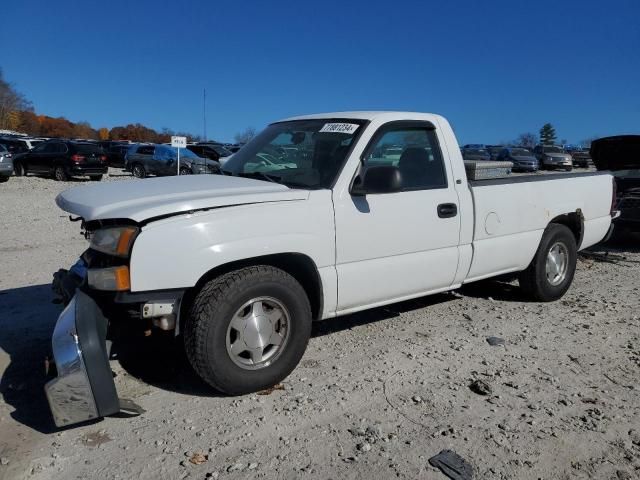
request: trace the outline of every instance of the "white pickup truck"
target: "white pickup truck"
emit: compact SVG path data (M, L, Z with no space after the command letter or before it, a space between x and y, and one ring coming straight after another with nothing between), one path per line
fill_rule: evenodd
M613 215L613 177L607 173L536 175L469 182L453 130L443 117L431 114L396 112L345 112L293 118L271 124L223 165L224 175L186 176L105 183L67 190L57 197L58 207L81 218L90 244L80 261L82 283L56 323L52 344L58 375L45 386L56 425L62 426L116 413L121 407L111 373L105 340L112 322L134 322L141 330L168 329L184 341L188 358L199 375L213 387L232 396L257 391L281 381L296 367L308 344L312 322L391 303L453 289L480 279L516 272L522 289L539 302L559 299L570 286L575 272L577 251L600 242L609 232Z

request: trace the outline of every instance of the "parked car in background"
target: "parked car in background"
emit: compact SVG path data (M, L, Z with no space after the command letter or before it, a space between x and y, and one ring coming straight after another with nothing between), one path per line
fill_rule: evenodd
M573 164L574 167L587 168L591 165L592 161L589 151L583 150L571 150L570 154L572 158Z
M13 172L13 168L12 155L4 145L0 144L0 184L8 181Z
M15 155L21 153L27 152L32 149L37 145L44 142L42 141L44 140L27 138L17 137L2 137L0 140L0 144L5 146L9 152Z
M208 144L188 144L186 148L195 154L200 157L205 158L219 162L222 155L219 152L219 148L214 148L214 145Z
M534 154L538 160L541 169L563 169L569 171L571 171L573 167L572 158L570 154L566 153L562 147L551 145L537 145L534 149Z
M218 157L217 161L222 165L226 162L227 159L234 154L228 150L222 145L217 143L204 142L200 142L195 145L202 146L206 146L208 147L217 153L219 157Z
M107 163L107 158L100 146L94 143L58 140L51 140L39 144L30 151L14 156L14 171L17 176L23 176L28 174L51 175L58 181L67 181L70 177L83 176L89 176L90 180L99 181L108 170Z
M162 176L177 175L177 157L178 153L176 148L162 144L142 144L135 145L128 150L126 157L125 170L130 171L136 178L144 178L149 175ZM219 173L220 169L219 163L212 160L199 157L187 149L180 149L180 175L214 173Z
M600 138L591 143L590 154L594 164L598 170L611 171L614 176L616 184L616 208L621 211L621 216L615 221L617 227L633 231L640 232L640 135L625 135Z
M496 159L498 161L508 161L513 163L512 171L521 171L534 172L539 169L539 163L536 157L527 149L520 147L508 147L501 150Z
M116 144L113 144L103 149L107 157L107 162L110 167L124 168L125 164L125 157L128 151L132 145L128 143L120 143Z
M488 151L484 148L473 147L469 147L465 146L462 150L462 155L464 160L487 161L491 160L491 157Z
M233 144L231 145L225 146L225 147L229 152L234 153L238 152L242 147L244 145L238 144Z
M496 160L499 158L498 157L505 147L504 145L490 145L486 146L486 148L490 156L491 160Z

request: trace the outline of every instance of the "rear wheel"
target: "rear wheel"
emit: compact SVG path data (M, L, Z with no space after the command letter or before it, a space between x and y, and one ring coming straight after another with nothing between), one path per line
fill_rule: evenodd
M218 390L227 394L236 395L258 391L276 384L286 378L299 362L306 348L311 333L311 311L309 301L303 288L291 275L277 268L269 266L252 266L228 273L205 284L195 298L185 324L185 348L188 357L195 370L205 381Z
M535 256L528 268L519 275L519 283L522 289L536 300L546 302L556 300L562 297L570 287L575 273L577 257L577 249L575 237L568 227L558 224L550 224L545 231Z
M60 166L56 166L54 170L54 176L55 180L60 181L67 181L69 178L66 171L65 171L64 167Z
M8 176L0 176L0 183L3 183L8 181L10 177Z
M89 177L91 181L101 181L103 177L103 175L94 175Z
M24 166L21 162L14 162L14 174L17 176L26 176L27 172L25 167Z
M182 167L180 170L180 175L191 175L192 173L192 172L189 168L185 167Z
M135 163L132 167L132 174L137 178L145 178L146 176L146 171L143 165L139 163Z

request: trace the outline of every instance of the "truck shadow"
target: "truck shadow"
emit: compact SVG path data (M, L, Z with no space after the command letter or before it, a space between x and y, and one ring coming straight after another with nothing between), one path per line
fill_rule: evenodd
M4 362L0 355L0 394L4 402L15 410L9 414L14 420L42 433L50 433L56 430L49 410L43 387L47 379L45 368L45 358L51 351L51 337L56 320L61 310L61 306L52 304L53 295L49 284L24 287L0 291L0 350L8 356L8 363Z
M146 384L165 390L188 395L215 397L224 395L216 391L202 380L195 372L188 360L181 338L175 339L172 333L154 331L151 336L145 337L139 332L122 330L118 335L112 349L112 358L116 359L127 374ZM322 337L359 326L397 317L404 312L419 309L454 299L452 295L440 294L403 302L396 304L314 323L312 329L312 338Z

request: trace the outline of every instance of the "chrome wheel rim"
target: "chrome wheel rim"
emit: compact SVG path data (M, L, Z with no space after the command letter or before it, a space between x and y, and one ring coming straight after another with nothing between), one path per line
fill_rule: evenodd
M277 299L270 297L259 297L250 300L240 307L233 316L227 330L226 339L226 346L228 355L235 364L244 369L255 370L269 366L279 357L286 347L290 330L290 315L285 306Z
M563 243L557 242L548 251L546 263L546 276L550 285L557 286L565 280L568 269L569 256L567 248Z

